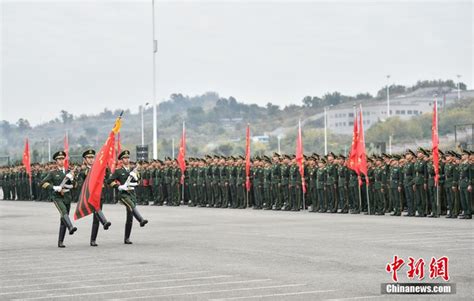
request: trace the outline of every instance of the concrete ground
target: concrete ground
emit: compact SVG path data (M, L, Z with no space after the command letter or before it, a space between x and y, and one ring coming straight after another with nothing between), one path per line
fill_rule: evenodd
M140 210L150 223L142 229L135 222L132 234L133 245L123 245L125 210L123 205L104 205L104 212L113 225L107 232L100 229L97 248L89 247L91 216L75 222L79 230L72 236L66 235L66 249L57 249L58 212L52 203L0 201L0 300L21 299L69 300L138 299L161 300L278 300L424 299L471 299L474 295L474 233L472 220L432 219L425 218L312 213L203 208L140 206ZM392 261L394 254L408 261L408 256L425 259L425 279L421 281L407 279L407 263L399 272L400 282L444 282L428 279L430 257L449 256L450 282L457 286L457 294L440 296L428 295L395 296L380 295L380 283L391 282L391 275L385 271L386 264Z

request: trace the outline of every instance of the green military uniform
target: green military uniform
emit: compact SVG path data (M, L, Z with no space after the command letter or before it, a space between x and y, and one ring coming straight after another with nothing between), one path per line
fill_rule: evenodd
M108 178L107 183L112 187L117 187L119 190L119 200L126 208L126 219L124 241L125 244L131 244L130 238L133 222L133 216L137 219L141 227L145 226L149 222L143 218L136 207L136 195L134 189L138 184L140 177L139 173L136 171L131 171L129 167L124 165L120 168L116 169L114 173ZM119 154L118 159L121 160L125 158L129 158L130 153L128 150L124 150Z
M414 198L412 184L414 172L414 164L411 162L406 162L402 168L403 181L405 197L407 204L407 216L414 216Z
M390 195L391 205L393 209L393 216L400 216L402 211L403 211L403 207L401 195L401 189L403 184L402 179L402 175L401 168L397 166L391 166L389 175L388 180L389 178L388 184L389 182Z
M348 207L347 194L349 175L349 171L347 167L343 164L338 164L337 169L338 180L337 182L338 188L337 188L339 200L338 208L338 210L339 208L341 213L347 213L348 211Z
M418 214L417 216L422 217L426 216L426 193L425 186L427 183L427 173L426 162L423 160L417 160L414 165L414 171L415 175L412 182L414 192L416 208L417 208Z
M472 219L471 203L472 191L470 192L468 189L469 185L471 188L473 184L473 171L472 164L469 163L467 158L464 161L460 163L458 167L459 173L459 190L461 205L463 212L459 217L463 219ZM466 151L467 155L470 154Z
M41 188L51 191L51 200L55 205L60 214L60 225L58 243L58 247L62 248L64 247L63 243L67 227L71 236L78 229L73 226L69 216L71 200L72 202L70 190L73 186L73 182L74 175L67 170L58 168L48 173L41 183ZM59 151L53 155L53 160L63 160L66 156L65 152Z

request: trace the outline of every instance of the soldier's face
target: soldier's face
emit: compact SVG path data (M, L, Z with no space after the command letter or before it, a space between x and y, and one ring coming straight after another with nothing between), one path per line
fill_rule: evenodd
M66 159L62 158L58 158L56 161L57 165L62 168L63 166L64 168L64 160Z
M128 157L123 157L122 160L123 164L127 166L130 164L130 158Z
M94 160L94 156L86 156L85 160L87 165L91 166L93 164Z

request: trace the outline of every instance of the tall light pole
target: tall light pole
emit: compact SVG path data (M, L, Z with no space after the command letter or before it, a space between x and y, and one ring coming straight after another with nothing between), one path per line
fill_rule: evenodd
M144 140L144 111L145 107L150 103L147 102L144 106L140 106L141 116L141 145L143 146L145 145Z
M157 140L157 110L156 87L156 58L155 58L157 51L157 41L155 38L155 9L154 0L152 0L152 32L153 54L153 79L152 77L153 83L152 82L153 90L153 144L153 159L158 159Z
M390 116L390 103L389 92L389 88L390 84L389 83L390 75L385 76L387 77L387 85L386 89L387 99L387 118L391 117Z
M458 78L457 87L458 101L460 100L460 79L461 75L458 74L457 77Z
M324 107L324 147L325 151L324 152L326 156L328 152L327 147L327 107Z

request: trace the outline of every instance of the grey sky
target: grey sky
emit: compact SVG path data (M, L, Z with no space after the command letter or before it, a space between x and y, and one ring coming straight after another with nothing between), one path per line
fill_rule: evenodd
M242 102L264 104L271 102L282 106L300 102L305 95L318 95L337 90L350 95L360 92L374 93L386 83L386 74L392 74L392 82L409 85L420 79L455 78L456 74L462 74L462 81L472 88L473 22L472 1L417 2L395 1L295 2L250 2L156 1L156 23L158 43L157 68L157 97L160 102L173 93L194 95L214 90L224 97L233 96ZM13 122L25 116L33 125L57 117L61 108L75 114L99 112L106 108L129 108L135 112L139 105L151 100L152 85L151 1L114 1L98 0L49 2L2 1L1 21L2 93L0 109L0 118Z

